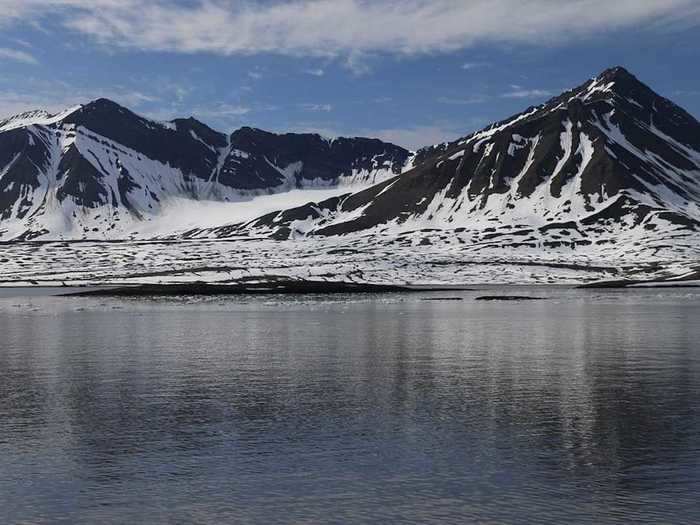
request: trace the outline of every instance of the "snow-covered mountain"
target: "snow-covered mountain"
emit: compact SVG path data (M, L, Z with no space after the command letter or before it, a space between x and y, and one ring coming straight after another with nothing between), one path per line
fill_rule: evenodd
M26 113L0 121L0 236L6 239L49 238L121 238L138 233L161 214L164 205L173 201L228 202L245 201L256 195L284 192L301 188L364 187L394 176L403 170L411 155L407 150L378 140L359 138L326 139L313 134L275 134L252 128L239 129L229 136L211 129L193 118L162 122L146 119L105 98L54 115L39 111Z
M99 282L126 279L113 271L115 263L129 275L129 282L233 281L273 276L381 282L580 282L605 278L684 277L700 273L700 122L655 92L618 66L543 104L453 142L425 148L413 154L400 147L370 139L325 139L316 135L275 134L244 127L227 137L192 119L161 123L146 119L104 99L55 115L35 112L0 121L0 235L4 240L141 239L131 243L50 243L38 248L14 243L4 244L5 271L12 282L32 278L42 282ZM95 246L110 256L89 259Z
M623 251L635 245L640 249L663 246L671 251L683 245L683 238L700 230L700 123L681 108L653 91L619 66L543 104L452 143L425 148L415 155L415 169L364 190L272 214L245 223L188 232L192 237L225 237L253 233L278 238L346 235L356 233L402 236L416 231L451 232L468 246L547 249L624 245ZM426 244L434 241L424 234Z

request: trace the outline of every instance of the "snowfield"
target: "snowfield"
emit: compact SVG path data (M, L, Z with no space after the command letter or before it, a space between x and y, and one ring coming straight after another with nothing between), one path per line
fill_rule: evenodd
M419 230L392 237L363 234L334 238L320 238L279 241L252 237L217 240L208 239L186 240L42 242L0 244L0 260L3 270L1 286L73 286L107 284L166 284L196 282L220 283L261 282L282 278L324 281L387 284L576 284L615 280L659 280L685 278L700 270L700 235L687 236L671 248L663 241L647 246L603 244L594 249L579 250L566 245L548 249L521 247L515 249L502 239L498 242L471 243L469 232ZM514 241L522 236L516 234L509 238Z

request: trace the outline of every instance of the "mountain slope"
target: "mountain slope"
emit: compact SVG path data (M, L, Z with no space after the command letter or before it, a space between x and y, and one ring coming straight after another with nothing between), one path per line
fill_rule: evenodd
M275 238L347 235L354 233L399 234L423 229L456 230L467 244L490 242L507 247L556 248L618 243L621 232L627 232L624 242L636 242L694 234L700 225L700 123L682 109L654 92L622 68L613 68L561 96L457 141L421 150L415 157L415 169L362 191L265 216L244 224L234 224L213 230L188 232L190 236L270 235Z
M316 135L278 135L245 127L228 137L191 118L162 123L146 119L106 99L100 99L54 116L41 112L26 113L0 122L0 236L6 238L108 238L123 237L138 232L143 224L159 216L165 203L174 199L222 202L249 199L252 195L282 192L295 188L368 185L400 173L409 158L409 152L397 146L370 139L338 139L330 142Z

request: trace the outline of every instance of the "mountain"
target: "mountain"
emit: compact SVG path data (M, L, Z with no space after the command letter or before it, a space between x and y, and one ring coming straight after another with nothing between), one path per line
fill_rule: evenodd
M4 244L1 253L6 277L14 282L45 271L47 284L71 274L72 282L114 282L128 272L128 282L155 282L267 280L275 277L373 282L580 282L608 278L696 278L700 273L700 123L685 111L618 66L542 104L458 140L412 152L377 140L357 138L328 140L317 135L271 133L246 127L226 136L191 118L156 123L103 98L56 115L32 111L0 122L0 237L6 240L134 240L122 243L86 243Z
M176 199L222 202L250 199L253 195L283 192L295 188L350 186L366 186L401 173L411 156L407 150L378 140L359 138L326 139L313 134L275 134L252 128L242 128L229 135L218 132L192 118L160 123L140 116L109 100L100 99L55 115L40 111L26 113L0 121L0 236L12 239L45 238L122 237L139 230L140 225L159 215L163 203Z
M622 67L615 67L549 101L454 142L426 148L417 153L412 170L364 190L264 216L253 221L187 233L191 236L225 237L246 234L269 235L275 238L331 236L357 234L405 235L412 231L454 232L465 244L481 247L551 249L621 244L638 254L661 244L677 247L679 239L700 229L700 122L667 99L658 95Z

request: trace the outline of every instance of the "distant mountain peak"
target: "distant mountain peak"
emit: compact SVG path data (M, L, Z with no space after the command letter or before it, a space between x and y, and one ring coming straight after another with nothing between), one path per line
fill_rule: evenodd
M598 75L582 85L575 88L563 95L573 94L577 98L586 103L592 103L603 100L615 107L624 108L625 111L635 113L641 118L643 114L649 115L661 112L683 114L682 120L695 121L694 118L670 100L659 94L629 71L620 65L604 70Z
M86 104L84 106L110 106L114 107L115 106L122 107L121 105L114 101L108 98L102 97L94 99Z
M602 71L596 78L606 80L612 81L623 80L635 80L639 82L635 76L628 70L622 66L613 66Z

